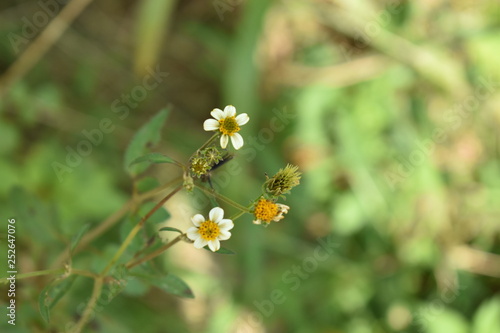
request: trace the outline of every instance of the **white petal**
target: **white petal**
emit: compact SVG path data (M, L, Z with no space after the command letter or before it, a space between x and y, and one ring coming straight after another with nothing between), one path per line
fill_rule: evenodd
M228 135L224 134L221 137L220 141L221 147L221 148L225 149L227 146L229 139Z
M218 224L220 229L225 231L230 230L234 227L234 224L232 220L228 219L222 219Z
M233 146L236 150L240 149L243 146L244 142L243 137L238 133L234 133L231 137L231 141Z
M219 129L220 124L217 120L213 119L208 119L204 122L203 127L205 131L214 131Z
M208 244L208 241L200 237L200 238L197 239L194 243L195 248L199 248L198 249L202 248Z
M197 214L191 218L192 223L196 226L199 227L201 223L205 221L205 219L202 214Z
M220 248L220 244L219 240L215 239L215 240L208 241L208 245L210 249L214 252L218 251Z
M226 240L230 238L231 236L231 232L227 231L223 231L221 230L219 235L218 238L220 240Z
M192 227L187 230L186 234L188 238L194 241L198 239L200 236L199 231L198 233L198 228L194 227Z
M224 215L224 211L223 209L219 207L214 207L209 213L210 220L216 223L218 223L223 219Z
M236 108L234 106L230 105L229 105L225 107L224 112L224 116L227 117L232 117L236 115Z
M262 221L259 219L255 220L254 219L253 224L259 225L262 224Z
M238 125L240 126L245 125L249 120L249 116L245 113L241 113L243 114L238 115L235 119Z
M211 111L211 115L217 120L222 120L220 119L224 118L224 112L221 110L217 108L216 108Z

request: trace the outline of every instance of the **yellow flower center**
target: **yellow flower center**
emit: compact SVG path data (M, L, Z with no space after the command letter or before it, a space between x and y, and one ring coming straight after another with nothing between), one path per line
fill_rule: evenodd
M278 205L274 203L271 201L263 199L260 199L255 207L254 212L255 217L260 220L262 220L269 223L278 213Z
M204 161L201 159L194 159L191 165L191 171L197 175L199 176L204 174L207 173L210 168L210 165L209 165Z
M212 221L208 220L200 224L198 232L202 238L208 241L213 240L214 240L218 237L220 233L220 229L217 223L216 223Z
M231 136L240 130L240 128L234 116L225 118L219 120L220 125L219 129L223 134Z

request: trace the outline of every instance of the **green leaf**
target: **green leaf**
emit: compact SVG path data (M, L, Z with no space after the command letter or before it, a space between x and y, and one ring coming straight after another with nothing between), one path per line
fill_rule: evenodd
M155 145L160 141L161 135L161 130L169 112L169 109L162 109L158 114L153 117L150 121L141 127L132 139L126 150L124 161L125 170L132 176L136 176L146 170L149 165L142 164L130 166L131 163L136 159L150 152L151 147Z
M184 298L194 298L194 294L189 287L183 280L178 277L170 273L163 277L146 275L132 274L150 283L160 289L168 293Z
M183 232L180 230L176 228L170 227L164 227L158 230L161 231L172 231L177 232L182 234Z
M135 277L131 276L127 278L126 283L124 290L123 289L124 294L131 296L138 297L142 296L146 294L150 288L150 285L145 281Z
M472 333L479 333L500 332L500 296L492 299L485 301L481 304L479 308L474 315Z
M71 287L77 276L73 275L67 278L55 280L43 289L39 296L39 307L40 313L43 319L48 323L50 320L50 309L54 307L57 303Z
M220 249L214 253L220 254L233 255L237 253L229 249L222 247L220 247ZM208 251L212 252L207 245L206 247L205 245L204 249L208 250Z
M149 166L151 164L171 163L176 164L177 162L169 157L159 153L150 153L143 156L137 158L132 161L129 166L132 166L139 163L145 162L149 162Z
M152 229L156 234L157 226L154 225L158 223L164 222L170 218L170 213L163 207L161 207L155 211L147 221L146 224L150 226L154 226L156 228ZM137 216L138 219L137 222L144 216L149 213L149 211L157 204L153 202L146 202L139 208Z
M137 192L142 193L152 190L156 188L160 185L157 179L153 177L146 177L137 181L136 184Z
M56 210L43 202L36 196L26 191L23 187L15 186L10 190L9 197L13 209L15 213L16 220L23 221L23 223L17 223L16 226L20 234L35 234L41 243L49 243L55 240L54 234L58 232L56 224L58 219ZM38 243L34 243L36 246Z
M76 235L72 238L70 246L70 252L72 253L85 233L89 230L90 226L90 224L85 224Z

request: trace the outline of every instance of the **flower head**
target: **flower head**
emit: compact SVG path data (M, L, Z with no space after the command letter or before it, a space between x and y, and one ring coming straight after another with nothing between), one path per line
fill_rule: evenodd
M214 207L209 213L209 219L205 219L202 214L197 214L191 218L194 226L187 230L187 237L194 241L194 246L197 248L201 248L207 245L214 253L220 249L220 241L229 239L231 236L230 230L234 227L233 221L229 219L223 219L224 213L223 209L219 207Z
M285 168L281 169L272 177L267 179L264 185L265 191L273 196L277 197L281 196L290 192L293 187L297 186L300 182L301 174L298 170L298 167L288 164Z
M198 177L199 177L205 174L211 169L211 165L206 161L206 159L198 157L194 157L191 161L190 165L190 169L193 174L194 175Z
M220 140L221 148L226 149L230 137L233 147L237 150L243 146L243 137L238 132L241 126L245 124L250 120L246 112L236 116L236 107L229 105L224 108L224 111L216 108L210 113L214 119L207 119L204 123L204 131L220 131L222 135Z
M208 173L212 168L216 164L223 159L223 156L219 150L215 147L209 147L197 152L196 155L191 158L189 166L191 173L196 177L200 177Z
M267 225L272 221L278 222L284 218L284 214L288 213L290 207L282 204L279 204L267 199L262 198L255 204L253 213L256 219L252 222L255 224L262 224L263 222Z

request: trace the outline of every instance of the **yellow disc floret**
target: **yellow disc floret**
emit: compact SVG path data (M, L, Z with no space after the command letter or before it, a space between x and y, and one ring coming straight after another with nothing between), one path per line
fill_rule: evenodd
M266 222L269 223L278 215L278 205L273 202L269 200L264 199L260 199L256 205L255 206L254 210L254 214L257 220L261 220Z
M217 223L216 223L212 221L208 220L206 221L201 223L198 231L201 237L206 240L209 241L217 239L220 233L220 229Z
M234 116L230 117L227 117L219 120L220 125L219 129L222 134L228 135L230 136L236 133L240 130L240 128Z

